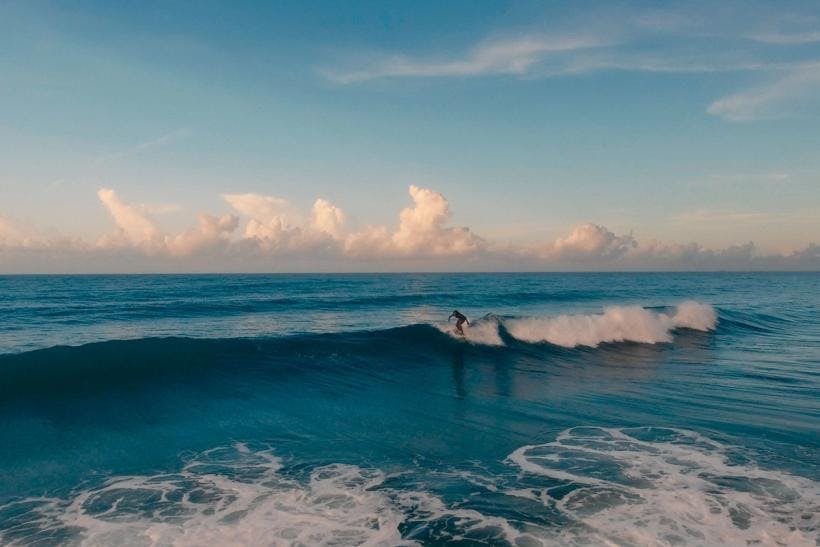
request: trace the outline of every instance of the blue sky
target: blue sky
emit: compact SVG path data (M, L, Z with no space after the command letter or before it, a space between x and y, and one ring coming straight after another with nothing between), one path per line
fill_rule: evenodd
M726 3L360 2L67 2L11 1L0 4L0 270L80 270L90 257L131 252L135 269L224 269L226 254L252 247L248 269L263 269L296 256L306 269L318 255L317 269L378 269L397 256L407 268L458 269L458 264L493 267L512 252L526 268L583 267L606 269L646 265L650 253L665 255L668 267L738 266L723 250L754 241L753 259L797 253L820 241L820 7L816 2ZM200 213L237 216L236 222L180 258L167 241L193 230ZM344 226L323 233L310 211L319 197L343 211ZM349 240L373 228L384 229L372 245L383 250L366 259ZM402 248L400 211L407 207L425 219ZM431 198L432 214L407 189L412 185L444 194L445 206ZM120 209L98 196L103 187L113 189ZM465 248L456 229L463 226L477 239ZM239 209L225 195L250 195ZM692 242L699 246L694 259L681 249ZM428 253L431 240L453 243ZM561 241L576 248L568 255L557 252Z

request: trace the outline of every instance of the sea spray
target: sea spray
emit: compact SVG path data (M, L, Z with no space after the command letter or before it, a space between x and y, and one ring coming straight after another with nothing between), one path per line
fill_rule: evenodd
M694 330L707 331L715 329L717 321L716 313L711 306L691 301L687 301L679 305L673 315L658 313L636 306L615 306L606 308L602 314L582 315L562 315L551 317L512 319L505 321L504 325L512 337L522 341L532 343L545 342L569 348L579 346L596 347L603 343L621 342L656 343L667 343L672 341L672 330L679 328L688 328Z
M673 314L659 313L637 306L614 306L606 308L603 313L520 318L500 318L491 314L476 320L469 326L464 325L464 334L457 333L452 326L444 324L436 326L444 333L475 344L494 346L505 345L500 332L504 328L509 335L521 342L532 343L546 343L569 348L581 346L596 347L603 343L624 342L634 342L651 344L673 342L673 330L683 328L707 332L715 329L717 322L717 314L712 306L692 301L686 301L677 306Z

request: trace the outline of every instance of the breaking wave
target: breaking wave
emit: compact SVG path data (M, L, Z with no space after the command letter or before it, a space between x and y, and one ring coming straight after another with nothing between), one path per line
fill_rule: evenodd
M452 325L412 325L385 330L298 335L270 338L199 339L191 338L152 338L98 342L75 347L59 346L16 354L0 355L0 407L5 401L37 397L46 398L102 392L112 386L135 386L137 382L154 385L183 379L187 383L205 380L206 373L217 371L238 375L242 369L236 363L257 371L280 369L306 371L311 369L344 366L364 367L370 362L414 366L421 362L450 361L455 345L467 341L478 351L537 351L548 357L559 347L598 346L603 343L624 342L656 343L671 342L676 329L707 331L716 328L716 313L711 306L688 301L677 307L674 313L665 314L638 307L612 307L599 314L528 318L502 318L490 315L475 321L462 336L455 333Z
M474 343L497 346L504 345L501 331L506 331L513 339L528 343L546 343L569 348L581 346L596 347L603 343L632 342L653 344L672 342L674 329L687 329L705 331L714 330L717 324L717 314L712 306L688 300L677 306L673 314L655 312L638 306L615 306L606 308L602 314L574 315L562 315L547 317L505 319L489 316L477 321L471 326L464 328L464 339ZM460 336L449 326L439 326L440 330L454 336Z

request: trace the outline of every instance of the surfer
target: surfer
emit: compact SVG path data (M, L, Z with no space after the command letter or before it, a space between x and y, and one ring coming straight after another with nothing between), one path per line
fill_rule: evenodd
M455 309L448 318L448 323L452 318L456 318L457 322L455 328L457 333L463 336L464 332L462 326L466 322L467 325L470 326L470 324L466 316Z

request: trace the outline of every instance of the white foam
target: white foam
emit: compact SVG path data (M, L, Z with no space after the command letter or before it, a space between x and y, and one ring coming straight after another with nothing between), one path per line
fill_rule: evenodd
M492 493L493 506L521 520L515 522L454 503L446 503L431 492L397 488L399 477L352 465L329 464L292 477L270 450L258 450L244 444L205 452L173 474L114 477L101 486L83 490L68 498L31 498L0 506L5 528L0 530L0 544L144 545L169 546L206 545L357 545L384 546L471 541L488 544L529 545L816 545L820 523L820 484L782 471L760 469L746 457L731 459L733 448L687 431L648 428L614 429L591 427L565 430L551 443L524 446L507 457L518 473L471 477L467 471L455 470L456 475Z
M119 477L111 480L101 487L84 491L67 501L51 499L37 505L32 517L49 535L64 532L74 536L71 541L90 546L123 544L138 545L405 545L397 528L404 515L388 501L385 494L371 488L384 480L384 474L347 465L330 465L314 469L306 484L278 476L281 462L268 451L250 451L246 445L237 445L232 449L212 451L185 466L180 473L166 475ZM29 543L32 538L16 538L7 532L0 539L4 543ZM223 457L213 462L214 452L222 452Z
M552 317L513 319L505 321L504 325L510 335L519 340L531 343L547 342L564 347L588 346L595 347L603 343L627 341L652 344L672 341L672 330L679 328L686 328L704 331L713 330L717 322L716 313L710 305L688 301L679 305L673 315L653 312L638 306L617 306L606 308L603 314L581 315L563 315Z
M15 515L15 523L0 532L0 544L63 543L91 546L125 545L176 546L212 545L377 546L417 545L413 534L428 534L432 528L439 539L445 541L476 535L512 544L519 538L528 537L503 518L486 516L477 511L448 506L434 495L420 491L396 491L384 486L385 472L350 465L334 464L312 469L306 481L281 476L281 461L268 450L255 451L242 443L232 447L208 451L173 474L115 477L99 487L85 490L68 499L30 498L0 507L0 513ZM404 522L410 534L404 539L399 528Z
M782 471L765 470L744 461L730 462L729 447L690 432L677 430L576 428L564 432L551 443L522 447L511 454L508 460L520 468L523 474L520 482L508 494L538 502L568 517L571 523L557 532L553 542L560 544L649 545L816 545L819 540L820 484ZM521 487L528 474L555 480L555 486Z
M457 332L452 324L442 324L436 325L438 329L454 338L476 344L494 346L503 346L504 343L499 334L499 321L494 317L488 317L474 321L470 325L464 324L463 329L464 334L462 335Z

